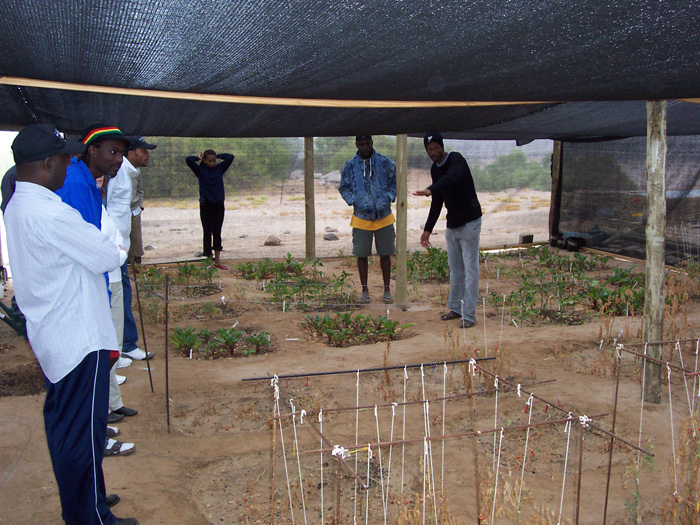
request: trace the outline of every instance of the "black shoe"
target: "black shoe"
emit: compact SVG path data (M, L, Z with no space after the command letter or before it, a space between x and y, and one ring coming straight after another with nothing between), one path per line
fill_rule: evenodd
M124 415L121 414L116 412L117 411L113 411L108 414L108 421L107 419L108 424L113 424L118 422L124 419Z
M112 413L115 413L124 417L132 417L138 414L138 411L134 409L126 407L127 406L122 406L122 407L118 409L113 411Z
M138 521L134 518L119 518L115 517L115 525L138 525Z
M109 508L113 507L115 505L120 501L120 497L116 494L108 494L105 499L105 502Z

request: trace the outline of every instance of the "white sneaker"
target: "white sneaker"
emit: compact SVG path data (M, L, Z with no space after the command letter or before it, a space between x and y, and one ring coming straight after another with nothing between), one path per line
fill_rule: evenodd
M149 351L147 356L146 352L138 347L134 349L129 351L122 351L122 356L135 360L143 360L147 358L150 359L154 357L154 353L150 352Z
M125 368L131 365L132 361L133 360L123 357L119 356L117 363L117 367L118 369L123 368Z
M118 385L121 385L125 383L127 379L125 376L120 375L116 374L116 378Z

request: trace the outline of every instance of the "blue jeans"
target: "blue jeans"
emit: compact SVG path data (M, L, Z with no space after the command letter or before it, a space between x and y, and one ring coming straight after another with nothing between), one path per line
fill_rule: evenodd
M481 217L458 228L447 228L445 234L450 274L450 289L448 303L449 309L460 314L462 318L472 322L476 322L475 312L478 298L479 276L479 246L481 226Z
M124 320L123 343L122 352L127 352L133 350L138 347L138 333L132 310L132 294L130 281L128 275L128 262L121 267L122 276L124 311Z

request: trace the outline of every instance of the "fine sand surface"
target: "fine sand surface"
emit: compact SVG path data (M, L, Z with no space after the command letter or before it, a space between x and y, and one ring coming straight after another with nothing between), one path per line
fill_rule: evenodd
M139 415L119 424L122 440L136 442L136 454L103 461L108 492L118 492L122 500L113 510L118 517L136 516L141 524L270 523L270 486L274 472L274 523L291 523L289 493L293 502L295 523L321 523L321 486L325 523L335 523L337 465L327 450L320 460L317 414L293 421L285 416L282 436L272 433L273 395L269 380L241 381L279 374L300 374L298 378L279 380L281 414L290 414L290 398L297 411L324 409L323 432L331 444L353 449L354 445L405 439L415 443L375 451L370 466L369 523L382 523L382 479L390 488L385 496L389 523L422 523L424 486L428 513L433 506L431 486L444 491L439 503L441 523L475 523L477 519L473 438L458 437L430 443L432 467L424 478L424 440L426 419L432 437L528 424L527 395L505 388L508 381L536 394L531 422L559 420L568 412L593 417L604 430L611 427L615 382L611 366L614 340L631 343L640 339L640 317L589 317L585 324L517 323L499 306L479 302L476 327L461 331L456 321L441 322L448 285L409 283L407 310L381 304L379 270L374 262L370 269L371 305L357 306L363 314L387 315L407 326L404 338L393 342L340 348L326 346L299 325L309 313L280 307L254 281L243 281L230 262L228 271L220 272L221 288L210 296L189 297L177 286L170 291L169 326L214 330L233 326L271 333L272 352L254 356L212 360L188 359L169 347L167 384L162 301L142 293L148 349L157 355L151 364L154 393L143 362L119 371L129 379L121 388L126 405L139 409ZM60 505L43 431L41 380L29 346L2 323L0 327L0 374L2 393L36 392L0 398L0 523L60 523ZM476 462L484 484L493 483L493 470L500 470L495 523L514 523L519 482L523 475L522 523L557 523L564 484L563 523L573 523L576 509L580 425L576 421L568 438L563 424L522 431L480 435ZM268 195L266 203L230 198L224 235L227 260L304 255L303 200L289 200L286 192L281 206L278 195ZM681 420L689 414L684 381L674 375L671 408L666 385L661 405L644 404L642 448L654 451L652 471L641 471L638 511L641 523L661 523L661 512L674 490L673 452L681 458ZM517 242L519 233L533 233L536 240L545 240L548 208L538 203L547 195L522 191L514 195L481 195L485 210L482 245ZM196 203L149 206L144 213L144 239L158 248L148 251L143 263L187 259L200 247ZM356 273L353 259L334 256L350 250L349 214L334 191L317 191L317 250L327 274ZM589 428L584 433L580 499L580 523L601 523L610 443L603 433ZM631 443L639 443L640 391L638 363L625 354L621 373L617 432ZM634 476L626 475L638 456L619 442L615 445L607 523L626 523L633 498ZM477 357L497 357L480 365L503 378L497 399L493 394L477 397L474 407L464 395L469 370L458 365L406 369L405 399L403 366ZM481 268L480 297L506 294L519 286L518 258L510 258L497 274L492 260ZM340 511L342 523L365 522L365 492L355 495L353 478L346 472L341 480ZM696 337L700 309L694 303L673 316L677 337ZM420 199L409 198L409 247L414 251L427 208ZM221 296L228 305L226 315L188 316L183 307L199 302L221 303ZM362 450L345 460L361 479L367 480L367 452ZM390 409L392 402L452 397L449 402L431 401L427 419L421 402ZM477 374L476 390L495 390L492 376ZM330 409L357 406L369 407L361 412L357 438L354 410L333 413ZM322 241L324 226L337 227L340 241ZM365 372L357 379L354 369L399 366L389 373ZM491 499L481 500L481 513L489 523L492 512ZM261 246L268 234L282 238L282 247ZM671 446L670 407L673 411L676 449ZM299 469L303 471L304 502L299 491ZM443 246L443 226L435 237L435 245ZM293 489L287 491L284 456ZM376 419L370 407L385 404ZM691 352L685 352L686 366L694 366ZM340 371L353 373L325 376L311 374ZM677 483L682 488L684 477L678 464ZM521 471L527 438L526 472Z
M226 203L226 212L222 235L224 251L221 258L237 260L264 258L280 258L289 253L298 258L305 258L305 206L302 180L290 182L268 194L229 194ZM507 192L479 194L484 213L482 226L481 245L487 247L517 244L520 234L533 234L535 241L543 242L548 239L548 228L550 196L548 192L515 189ZM157 202L146 201L142 221L144 245L154 247L147 250L143 259L145 263L192 259L195 252L201 251L202 233L197 199L179 201ZM347 206L338 193L335 185L317 184L315 188L315 204L316 256L321 257L332 257L352 252L352 240L350 222L352 208ZM420 250L419 239L429 210L430 198L414 197L410 193L429 184L428 177L417 171L409 179L407 237L408 251ZM444 248L445 210L434 230L433 245ZM281 240L280 246L264 246L264 242L271 234ZM327 232L326 228L334 229L339 240L329 241L322 239Z

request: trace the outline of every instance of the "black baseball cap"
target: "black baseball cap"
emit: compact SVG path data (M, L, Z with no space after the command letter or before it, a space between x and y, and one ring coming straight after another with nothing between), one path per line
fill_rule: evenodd
M85 149L85 145L80 142L70 140L66 140L52 124L33 124L27 126L19 132L11 146L14 158L16 164L19 164L38 161L58 153L73 155L81 154Z
M140 148L151 150L157 147L156 145L150 144L145 141L144 137L140 136L129 136L130 144L129 150L134 150Z

